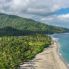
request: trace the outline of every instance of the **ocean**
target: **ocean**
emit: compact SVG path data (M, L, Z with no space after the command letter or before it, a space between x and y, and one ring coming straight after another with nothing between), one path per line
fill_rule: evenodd
M69 33L64 33L66 34L54 34L53 36L55 39L56 37L59 44L59 55L62 56L63 60L69 65Z

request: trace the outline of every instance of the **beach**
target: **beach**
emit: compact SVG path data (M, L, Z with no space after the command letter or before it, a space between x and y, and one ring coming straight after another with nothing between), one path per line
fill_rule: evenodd
M32 60L28 62L24 62L26 63L22 65L20 65L20 69L68 69L66 65L62 60L59 55L58 50L58 46L59 48L57 41L55 40L53 40L52 44L49 48L45 48L44 51L36 55L36 57Z

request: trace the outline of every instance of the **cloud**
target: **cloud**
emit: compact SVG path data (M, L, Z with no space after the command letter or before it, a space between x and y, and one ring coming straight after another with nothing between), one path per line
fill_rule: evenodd
M46 23L55 25L60 23L62 26L63 20L65 24L67 22L68 24L69 20L69 0L65 1L67 0L0 0L0 12L11 14L15 14L23 17L31 18L35 20L41 21Z
M67 19L63 18L63 19L58 18L59 14L58 16L55 16L43 17L40 19L40 22L45 23L49 25L51 25L56 26L69 28L69 19L65 18Z
M30 5L31 0L0 0L0 9L2 12L11 13L15 13L13 14L18 13L19 15L22 10L26 10L26 8L28 8L29 3Z
M40 14L42 15L43 14L51 13L63 7L69 7L69 1L65 1L65 0L58 0L56 1L56 0L0 0L0 10L5 12L12 12L12 13L16 13L17 12L19 15L22 11L23 13L28 13L28 14L36 14L37 15L37 14L40 15ZM39 14L38 13L39 13Z
M69 14L62 14L64 15L59 15L58 18L63 19L69 19Z
M30 0L12 0L11 3L10 7L11 9L12 10L16 12L17 10L18 12L24 9L26 9L26 8L30 2Z

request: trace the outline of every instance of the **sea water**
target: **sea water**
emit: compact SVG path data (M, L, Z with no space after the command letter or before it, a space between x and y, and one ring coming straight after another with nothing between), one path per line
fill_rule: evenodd
M58 42L60 46L59 47L59 52L60 54L63 58L65 62L69 65L69 33L64 33L66 34L57 34L53 35L53 37L58 38Z

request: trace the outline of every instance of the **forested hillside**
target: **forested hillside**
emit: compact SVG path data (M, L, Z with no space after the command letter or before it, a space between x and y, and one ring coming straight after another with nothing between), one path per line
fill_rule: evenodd
M41 33L48 33L46 34L53 33L57 33L68 32L69 30L67 29L58 27L50 26L47 25L39 22L37 22L33 20L20 17L14 15L0 14L0 35L7 35L5 34L10 35L17 35L15 34L20 35L30 34Z

